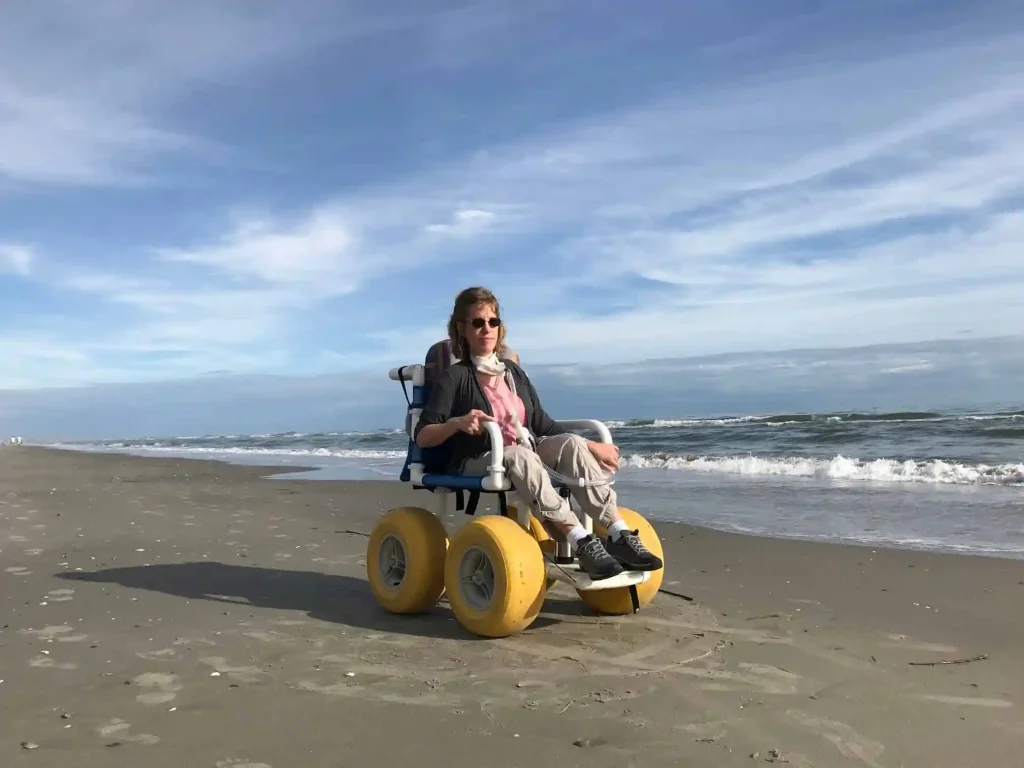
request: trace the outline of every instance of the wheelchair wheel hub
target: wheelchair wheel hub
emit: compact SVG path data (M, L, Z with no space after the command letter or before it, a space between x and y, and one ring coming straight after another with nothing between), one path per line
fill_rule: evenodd
M467 602L476 610L484 610L491 603L495 590L495 576L493 566L487 554L481 549L477 547L471 547L466 552L459 565L459 580Z
M382 581L393 588L398 587L405 578L406 570L406 556L404 548L400 540L394 536L387 536L382 543L378 552L378 568Z

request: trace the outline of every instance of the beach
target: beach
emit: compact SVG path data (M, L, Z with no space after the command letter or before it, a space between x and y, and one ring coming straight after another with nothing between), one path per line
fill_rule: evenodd
M366 537L382 511L404 505L431 506L432 495L391 482L272 478L275 468L180 458L150 458L19 446L0 449L0 760L2 766L216 766L220 768L320 768L374 763L462 766L746 766L768 762L796 766L1017 767L1024 747L1024 562L1012 559L757 537L659 521L656 509L638 509L655 524L667 554L663 592L639 615L597 617L564 585L552 589L539 619L520 636L487 641L465 633L443 601L426 617L391 617L374 603L365 576ZM468 518L455 511L452 526Z

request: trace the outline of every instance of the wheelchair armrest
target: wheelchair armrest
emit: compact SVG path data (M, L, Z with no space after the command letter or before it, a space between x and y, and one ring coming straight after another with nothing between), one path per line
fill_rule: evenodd
M554 423L569 430L591 430L597 433L599 437L599 442L611 444L613 441L610 430L603 422L591 419L582 419L580 420L558 420Z
M479 489L490 492L505 491L511 487L504 471L504 443L500 428L496 422L484 422L483 426L488 437L490 453L490 463L482 475L469 476L426 473L423 465L420 451L430 449L418 449L410 439L411 451L417 451L411 455L415 457L409 465L409 478L414 485L424 482L441 487L454 488L474 488L474 483L479 483Z
M416 384L423 384L423 373L425 369L423 365L419 364L411 364L413 365L404 366L400 368L394 368L389 370L389 378L394 381L401 381L410 382Z
M484 428L487 433L490 443L491 459L484 482L484 490L502 490L505 486L505 478L503 458L504 454L504 442L501 430L497 423L488 421L483 423Z

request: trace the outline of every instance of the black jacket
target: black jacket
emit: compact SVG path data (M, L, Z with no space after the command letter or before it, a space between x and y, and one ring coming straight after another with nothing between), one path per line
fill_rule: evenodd
M470 361L458 361L444 371L432 385L430 396L414 431L414 439L425 425L445 423L451 418L463 416L475 408L493 416L493 411ZM517 394L523 401L526 418L524 425L537 437L563 434L571 431L560 426L544 411L536 391L526 374L517 364L506 359L504 363L511 373ZM488 434L474 436L458 431L443 445L451 451L445 471L458 474L467 459L480 457L491 449Z

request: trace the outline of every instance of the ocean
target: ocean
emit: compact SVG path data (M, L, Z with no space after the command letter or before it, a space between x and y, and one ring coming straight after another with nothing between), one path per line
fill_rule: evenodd
M986 411L729 415L716 418L606 421L621 449L622 467L614 482L621 503L653 519L674 520L735 532L881 546L983 554L1024 559L1024 409L1013 407ZM314 467L316 471L294 475L310 479L396 479L404 460L407 439L400 428L376 431L160 437L52 444L79 450L212 458L234 463Z

